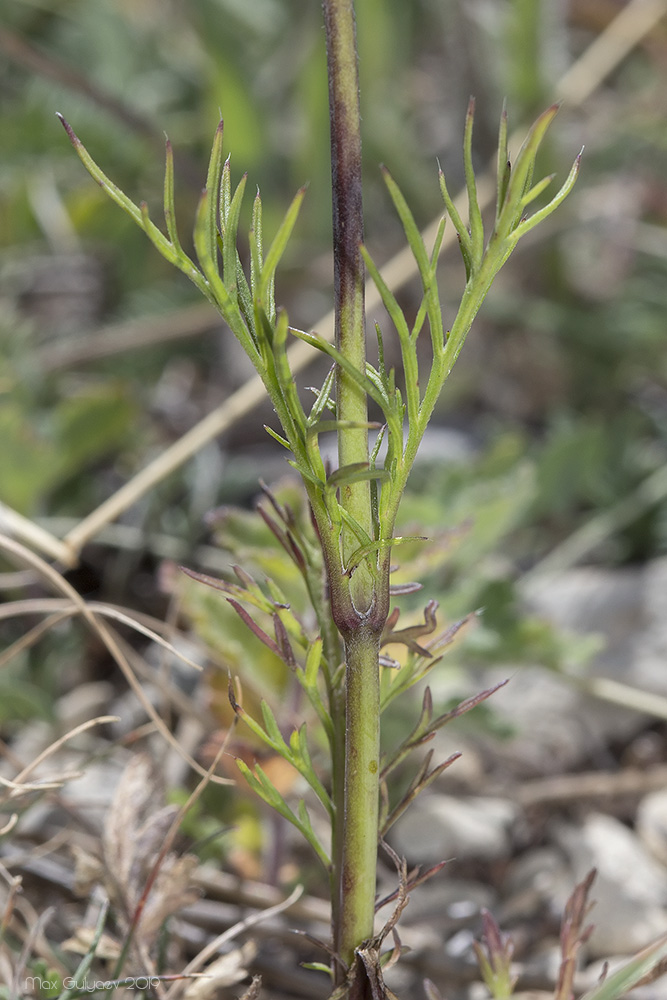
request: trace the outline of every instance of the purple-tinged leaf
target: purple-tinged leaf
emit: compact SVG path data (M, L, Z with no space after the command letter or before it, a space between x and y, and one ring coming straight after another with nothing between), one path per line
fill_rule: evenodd
M280 650L275 641L255 622L247 611L240 605L238 601L228 597L227 600L255 636L274 653L282 659Z
M390 594L393 596L399 596L414 593L423 589L423 584L416 582L407 582L400 584L391 584L389 590Z
M433 655L440 652L453 643L459 632L477 617L477 612L472 612L451 625L442 633L428 643L430 654Z
M276 641L281 657L286 664L293 670L296 666L296 661L292 647L290 643L287 631L282 621L277 613L273 613L273 618Z
M294 539L292 534L289 530L284 531L265 509L261 504L258 504L256 509L264 521L288 555L297 566L302 573L305 572L306 564L304 556Z
M435 613L438 606L438 601L430 600L424 610L424 623L396 631L392 630L387 633L386 629L382 640L384 644L396 642L404 644L419 656L430 658L432 654L431 650L426 649L416 642L416 638L432 633L437 626L437 622Z
M238 565L233 565L232 568L234 573L239 581L246 589L251 590L257 587L256 581L253 578L245 569Z
M465 714L487 699L508 683L510 679L505 679L492 687L481 692L464 700L452 710L435 719L431 725L431 730L434 731L440 728L447 723Z
M226 594L237 591L236 586L231 584L224 580L201 573L184 566L180 566L181 571L196 581Z
M235 715L240 716L244 715L244 710L237 700L236 697L236 693L234 689L234 681L230 673L228 679L228 699Z

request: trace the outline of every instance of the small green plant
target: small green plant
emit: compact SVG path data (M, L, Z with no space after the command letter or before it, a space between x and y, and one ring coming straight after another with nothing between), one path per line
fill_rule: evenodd
M230 160L223 155L223 122L217 128L194 228L195 262L182 248L175 222L173 153L167 141L164 198L165 234L151 220L146 204L135 205L97 166L67 122L62 123L89 173L146 233L161 254L188 277L220 313L259 373L282 426L266 429L291 455L289 462L299 472L308 500L308 515L299 517L268 490L260 514L295 565L308 595L315 626L306 627L274 580L261 586L241 567L235 584L197 577L221 590L256 637L292 670L325 734L330 762L329 774L323 778L312 763L310 735L305 724L286 735L266 701L258 719L245 712L236 685L230 681L229 697L235 712L265 744L292 764L307 782L330 822L330 842L322 843L303 801L295 811L259 767L238 766L257 793L302 833L329 877L332 909L335 997L385 996L380 959L382 940L394 925L411 887L432 873L423 873L410 882L398 858L399 885L395 915L380 934L374 937L377 844L401 812L450 762L432 768L428 756L399 802L391 802L386 783L393 770L440 727L487 696L487 692L436 718L427 687L416 724L400 745L382 759L380 751L380 719L387 705L429 674L462 623L438 635L433 601L426 604L422 624L399 630L391 596L419 588L418 584L391 585L391 551L408 539L394 535L398 510L415 457L440 393L493 280L521 237L554 212L572 189L579 169L579 156L556 197L530 217L525 214L553 178L533 179L537 153L558 108L552 105L532 126L512 166L509 161L506 112L501 115L495 214L487 236L478 200L472 153L474 102L467 109L463 150L468 206L467 224L452 201L442 171L438 179L447 215L457 232L467 278L460 305L449 329L442 318L436 268L446 221L443 216L433 247L427 248L404 197L387 169L383 177L420 272L423 299L414 321L406 317L364 245L361 179L361 142L354 13L352 0L324 0L331 118L336 343L294 327L275 301L275 277L306 192L299 190L266 251L260 195L252 207L249 274L243 270L237 242L246 178L233 187ZM382 331L377 327L377 365L367 361L364 310L364 270L376 284L399 342L404 376L402 387L385 363ZM293 336L329 356L331 367L310 408L304 407L289 366L286 347ZM318 446L321 434L337 435L339 467L329 469ZM400 670L381 651L388 642L407 645L408 655ZM417 342L430 338L430 365L426 369ZM369 403L383 415L380 423L369 420Z

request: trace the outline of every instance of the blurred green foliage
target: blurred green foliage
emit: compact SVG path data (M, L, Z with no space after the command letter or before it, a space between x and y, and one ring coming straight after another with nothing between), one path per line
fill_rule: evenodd
M187 5L135 0L7 0L0 35L2 158L0 165L0 499L28 515L84 515L220 399L235 363L213 339L185 339L57 369L42 365L43 350L58 339L84 338L105 321L164 315L192 301L195 292L168 267L83 171L54 115L63 111L103 169L132 196L160 208L165 131L175 147L178 224L186 246L214 129L221 111L235 179L245 170L262 189L267 234L272 233L295 189L307 179L309 191L278 293L296 324L314 322L330 303L328 112L320 8L308 0L197 0ZM482 605L488 610L477 639L478 655L556 659L563 653L554 637L523 623L513 580L578 526L631 494L667 457L667 357L664 344L667 279L663 38L657 31L622 63L580 111L562 109L547 157L559 165L587 141L582 175L567 209L510 267L486 305L475 332L452 379L437 419L458 429L471 441L474 458L418 469L402 516L411 529L460 532L446 565L428 566L429 549L414 559L449 617ZM617 11L616 3L600 3L600 21L591 22L584 5L514 0L492 5L436 0L360 0L358 16L366 174L367 240L380 263L401 245L376 165L385 161L422 223L439 211L435 156L456 188L462 124L469 92L477 95L475 155L480 164L491 150L503 94L514 121L552 101L557 78ZM80 251L99 262L103 289L85 318L65 312L53 329L34 308L29 279L16 279L17 261L29 277L34 256L57 258ZM209 458L175 476L129 517L195 539L200 530L202 470ZM667 550L667 503L639 506L634 521L594 557L619 564L647 559ZM214 594L199 615L211 643L238 643L241 623L214 612ZM453 301L462 282L462 270L453 257L442 264ZM221 482L204 490L212 505L235 479L212 471ZM230 449L246 447L250 421L245 421ZM236 514L235 531L255 531Z

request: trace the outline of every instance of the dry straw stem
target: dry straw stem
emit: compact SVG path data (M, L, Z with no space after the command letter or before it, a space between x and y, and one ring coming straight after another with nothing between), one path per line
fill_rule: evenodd
M303 893L303 886L298 885L286 899L273 906L255 913L240 921L212 940L186 967L183 971L184 976L190 975L199 969L229 941L234 939L251 927L287 910L300 899ZM176 983L167 993L165 1000L173 1000L177 993L179 987Z
M0 776L0 785L8 791L4 794L0 793L0 806L31 792L40 792L59 789L68 781L73 780L81 776L81 772L61 771L51 779L44 778L30 782L26 780L36 768L68 741L88 729L98 725L119 721L117 716L100 716L81 724L70 731L51 744L43 751L12 780ZM5 824L0 829L0 837L4 836L10 832L18 821L18 813L12 813Z
M65 599L53 599L37 598L20 601L16 601L0 606L0 620L28 615L51 612L50 617L37 625L0 654L0 669L6 665L15 655L34 644L49 628L63 620L80 614L80 606ZM175 633L175 628L149 616L136 613L130 614L124 609L102 602L88 602L87 606L92 613L115 620L130 627L155 643L193 669L201 672L202 666L185 655L159 633ZM150 622L153 627L149 627L145 622Z
M215 330L222 322L218 312L207 303L202 302L180 308L164 315L155 315L107 325L84 338L80 336L66 337L39 349L37 359L40 371L53 371L123 353L129 350L141 349L173 340L192 337Z
M66 566L75 566L83 546L155 486L186 462L207 443L225 431L264 400L265 390L260 378L255 375L205 418L159 456L112 496L86 517L61 540L35 525L15 522L13 528L9 525L7 508L0 509L0 518L4 517L4 525L19 537ZM656 25L667 12L667 0L631 0L568 70L555 87L556 95L571 107L578 107L593 94L605 78ZM394 292L417 275L417 266L410 249L406 247L393 257L381 270L384 281ZM478 180L478 198L480 209L488 207L495 194L494 178L496 166L495 161ZM298 342L287 352L293 373L303 370L315 354L306 343ZM321 337L332 341L334 329L334 314L330 311L315 325ZM374 282L366 285L366 309L371 310L380 305L380 297ZM439 217L422 232L425 245L432 245L440 223ZM451 225L445 232L439 254L452 244L455 234ZM467 195L462 191L453 201L460 213L467 211ZM522 140L524 130L516 130L509 142L515 146Z
M68 582L52 567L37 555L13 539L0 534L0 550L24 564L33 568L58 592L75 604L84 620L99 638L121 670L129 685L159 733L198 774L205 776L208 772L185 752L148 700L118 641L103 622L99 621L97 616ZM209 779L219 784L234 784L231 780L215 776Z

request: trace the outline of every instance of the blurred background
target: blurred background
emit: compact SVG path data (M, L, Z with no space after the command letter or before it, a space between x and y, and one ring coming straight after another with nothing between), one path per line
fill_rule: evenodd
M312 328L331 306L330 199L324 41L319 3L296 0L4 0L0 28L1 160L0 173L0 499L60 537L245 381L252 372L230 335L184 277L173 271L84 171L54 113L62 112L101 167L135 201L145 199L160 224L165 132L175 148L178 221L185 248L220 113L235 180L248 171L250 192L260 185L269 238L298 186L308 181L308 196L279 281L278 296L296 326ZM667 23L653 25L582 102L567 101L552 128L540 167L560 184L583 143L587 148L576 190L554 217L518 247L486 303L445 391L405 506L404 521L428 531L459 530L461 541L429 570L447 618L484 605L487 613L475 656L558 660L563 648L545 625L526 625L516 582L555 550L561 569L579 561L614 568L643 565L667 547L667 484L660 478L667 448L667 232L667 85ZM360 0L357 13L362 94L367 244L380 265L401 249L404 241L377 168L384 162L399 182L421 226L443 212L437 181L438 159L454 192L461 186L463 123L469 94L476 95L475 158L481 172L493 155L504 97L512 129L528 123L559 95L559 80L628 5L616 0ZM82 565L70 575L80 591L159 611L165 604L154 573L163 556L219 568L204 515L219 504L248 503L256 493L258 472L271 481L288 472L283 455L261 428L272 415L258 407L144 497L86 548ZM454 247L442 262L443 306L452 319L463 284L463 267ZM408 312L419 303L409 282L399 294ZM298 376L304 387L317 379L317 371ZM241 229L249 225L250 197Z
M395 550L403 579L423 581L424 593L401 598L401 626L421 622L426 599L439 601L438 626L458 639L430 680L436 714L508 676L513 682L434 741L441 760L463 746L466 754L391 835L396 850L417 865L457 856L455 875L474 878L475 893L460 889L471 927L481 904L492 909L515 891L502 878L529 847L554 846L550 814L575 821L575 849L587 842L579 826L601 770L607 774L605 805L629 832L641 789L665 787L667 740L667 0L357 0L364 139L366 238L377 264L391 260L405 245L378 167L386 163L424 228L442 215L438 160L454 194L462 184L462 136L469 95L476 96L474 159L481 176L493 158L504 99L513 133L567 93L540 157L540 176L553 173L555 193L585 143L581 174L566 203L518 247L491 291L444 392L405 497L399 533L430 538ZM60 539L234 393L253 372L217 315L86 173L55 115L61 112L106 174L161 225L165 133L175 148L177 223L186 251L220 113L234 182L249 173L241 233L249 227L252 196L261 187L267 244L296 190L308 182L305 204L278 276L277 297L296 327L316 329L332 305L328 106L321 10L313 0L0 0L0 529L8 508ZM297 511L303 501L281 449L262 429L273 414L258 403L89 538L67 580L109 614L126 673L72 607L48 603L54 580L0 556L0 740L4 772L11 780L53 740L97 714L115 713L119 721L47 762L57 776L84 771L53 798L2 794L21 817L10 854L25 877L23 898L57 906L48 934L61 943L81 921L69 846L102 827L121 766L146 744L160 764L171 801L184 802L194 774L153 730L154 713L201 765L209 766L230 724L227 675L240 676L249 712L265 697L288 729L303 713L290 668L252 634L220 595L180 573L178 564L225 576L234 562L279 582L297 614L309 615L301 580L252 508L261 475ZM182 826L200 857L226 872L323 891L312 861L239 785L232 791L210 787ZM528 856L543 910L504 909L525 923L524 953L550 933L575 880L593 864L623 883L600 911L624 921L618 935L597 948L602 957L639 947L667 928L667 875L643 879L664 886L655 925L638 920L654 903L623 905L641 862L605 861L598 848L565 871L558 889L542 877L545 857ZM439 800L446 791L469 798L504 795L511 808L498 815L480 798L478 829L493 841L479 846L466 824L454 842L437 839L453 806ZM286 792L298 791L293 770L241 728L233 753L261 763ZM464 267L454 245L442 257L440 274L444 321L452 323L464 283ZM130 634L110 604L121 605L207 669L200 676L145 635ZM382 720L388 746L401 742L420 705L401 696ZM427 939L446 911L441 883L433 882L433 910L422 910ZM396 293L409 316L419 307L419 289L403 275ZM265 972L285 962L295 975L291 939L265 956ZM575 781L561 798L533 785L561 773ZM368 318L381 324L388 357L398 359L388 318L377 309ZM303 392L322 381L323 369L315 363L296 377ZM312 758L324 769L326 756L311 725ZM315 996L309 981L273 996ZM666 857L664 806L655 839ZM132 672L140 678L144 702L126 684ZM615 794L617 772L631 795ZM609 700L642 709L622 713Z

